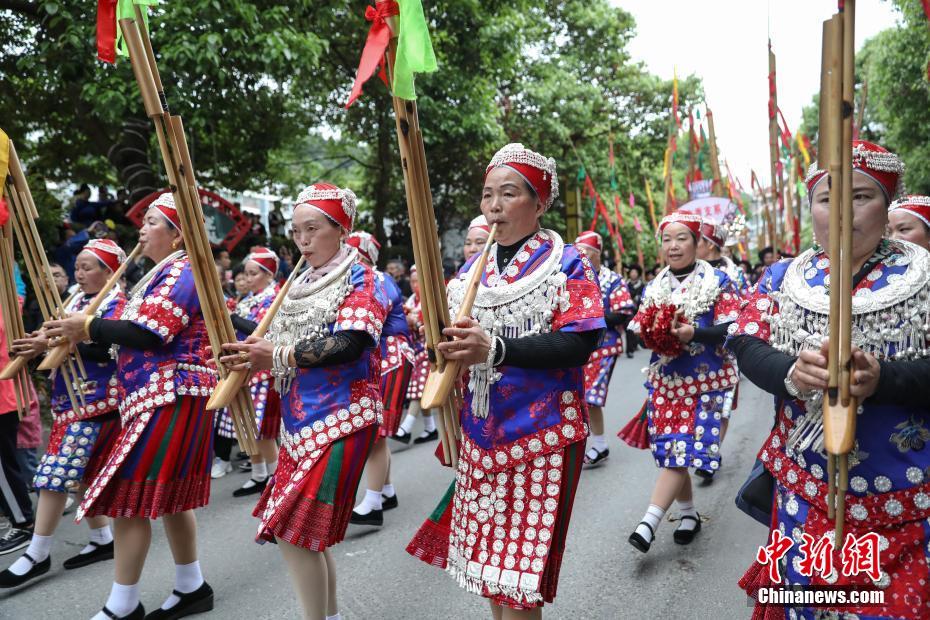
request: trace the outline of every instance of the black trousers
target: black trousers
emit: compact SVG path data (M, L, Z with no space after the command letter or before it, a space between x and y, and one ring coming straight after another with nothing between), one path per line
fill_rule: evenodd
M16 457L17 434L19 425L18 414L14 411L0 414L0 509L15 527L33 526L34 518L32 506L27 484Z
M627 343L626 352L628 353L632 353L636 351L638 347L639 340L637 335L632 331L630 329L626 329L626 345Z

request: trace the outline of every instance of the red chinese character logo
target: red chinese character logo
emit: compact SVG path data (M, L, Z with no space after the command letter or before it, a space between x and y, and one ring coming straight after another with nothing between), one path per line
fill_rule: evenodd
M789 538L784 536L777 528L772 533L772 539L769 545L765 546L760 546L757 552L756 561L763 565L767 565L769 578L773 583L781 583L781 578L778 567L778 561L785 556L794 544Z
M857 538L852 534L847 534L841 551L842 571L844 576L849 577L864 572L873 580L877 580L881 577L880 561L879 537L877 533L867 533Z
M814 537L806 533L802 533L803 541L798 549L802 556L797 571L803 576L812 577L815 571L825 578L833 572L833 556L834 546L831 540L825 536L815 541Z

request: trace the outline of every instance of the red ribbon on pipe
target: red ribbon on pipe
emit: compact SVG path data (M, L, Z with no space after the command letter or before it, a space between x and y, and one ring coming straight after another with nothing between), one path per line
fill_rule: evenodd
M365 19L372 22L366 41L359 64L356 77L346 107L350 107L361 94L363 86L383 64L385 52L391 39L391 31L387 23L387 18L399 15L399 5L393 0L387 0L383 2L378 2L375 7L369 6L366 9Z
M98 0L96 29L97 33L97 56L99 60L115 65L116 57L116 30L117 26L116 13L118 0Z

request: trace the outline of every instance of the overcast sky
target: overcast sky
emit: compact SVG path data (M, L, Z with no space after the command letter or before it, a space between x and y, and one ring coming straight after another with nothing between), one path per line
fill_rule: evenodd
M708 106L713 110L719 150L748 190L750 168L754 168L763 183L767 183L769 168L767 114L768 84L767 35L771 36L777 63L778 103L793 133L800 123L802 108L819 89L822 21L830 17L836 7L836 0L706 0L699 2L660 0L611 0L635 16L637 35L630 47L634 59L644 61L651 72L670 79L676 66L679 77L694 74L702 78ZM887 0L865 0L857 3L856 40L857 50L867 38L895 24L898 14Z

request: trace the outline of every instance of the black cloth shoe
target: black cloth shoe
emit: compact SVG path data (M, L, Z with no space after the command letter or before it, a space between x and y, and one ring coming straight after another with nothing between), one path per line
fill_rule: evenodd
M181 600L175 605L167 610L160 608L144 616L145 620L173 620L195 614L211 611L214 607L214 592L206 581L196 590L189 593L181 593L176 590L172 593Z
M350 520L350 524L381 527L383 524L383 510L373 510L366 514L362 515L353 510Z
M251 460L248 460L244 463L239 465L238 470L239 468L239 471L248 473L252 471L252 465Z
M438 439L438 430L434 429L433 431L430 431L416 438L413 443L416 444L420 444L429 442L434 441Z
M135 610L128 615L120 617L106 607L103 606L102 613L113 620L143 620L147 617L143 606L140 602Z
M397 433L390 438L405 444L410 444L413 436L402 429L398 429Z
M16 587L48 572L51 564L50 555L46 559L38 563L26 553L22 557L26 558L32 565L28 571L22 575L17 575L13 573L8 569L0 572L0 588L9 588Z
M93 550L87 553L80 553L65 560L63 564L64 568L69 570L78 568L92 564L101 561L113 559L114 555L114 543L101 544L91 541L88 543L93 546Z
M243 486L233 492L233 497L243 497L263 492L267 485L269 479L258 481L251 477Z
M26 528L20 528L13 525L0 539L0 555L2 555L20 550L28 546L31 541L33 533L32 527Z
M396 494L390 498L385 496L382 493L382 510L384 511L393 509L399 507L398 498Z
M645 521L639 523L647 526L651 534L651 540L647 541L637 532L635 531L630 535L628 540L631 545L638 550L644 553L649 551L651 544L655 537L654 529Z
M716 472L715 471L711 471L700 469L696 469L694 472L695 475L706 480L712 480Z
M609 449L606 449L602 452L592 446L585 454L583 464L583 468L588 469L597 467L603 464L609 457ZM589 453L593 450L596 455L592 458Z
M685 545L690 544L701 530L701 519L699 513L698 516L684 515L680 518L681 523L678 528L674 531L673 536L674 542L681 545ZM686 519L696 522L696 527L692 529L682 529L681 526Z

